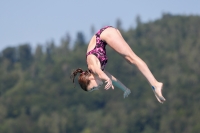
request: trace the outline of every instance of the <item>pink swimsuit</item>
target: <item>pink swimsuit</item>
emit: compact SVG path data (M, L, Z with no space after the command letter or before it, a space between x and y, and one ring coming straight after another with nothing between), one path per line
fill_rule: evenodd
M101 65L101 69L104 70L107 62L108 60L107 56L106 55L106 50L105 48L107 44L106 42L100 39L100 35L106 28L111 27L113 26L107 26L101 29L95 34L96 36L96 45L94 49L90 51L86 54L86 59L88 55L92 54L96 56L99 60Z

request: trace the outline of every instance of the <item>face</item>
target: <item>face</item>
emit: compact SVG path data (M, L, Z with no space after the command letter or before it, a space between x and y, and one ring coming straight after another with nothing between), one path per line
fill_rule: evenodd
M90 83L87 89L89 91L91 91L99 89L103 84L102 80L97 76L96 76L92 74L91 75L89 78L90 79Z

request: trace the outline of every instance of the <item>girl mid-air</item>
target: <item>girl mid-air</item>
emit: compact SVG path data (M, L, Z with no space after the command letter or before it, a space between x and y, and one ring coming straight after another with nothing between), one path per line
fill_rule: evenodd
M130 64L134 64L146 78L149 82L154 93L157 99L160 103L164 103L165 99L162 95L162 91L163 83L157 81L149 69L145 62L136 55L129 46L123 38L119 30L111 26L106 26L98 31L91 39L87 49L86 57L88 68L88 70L84 71L80 68L75 70L72 74L71 77L74 83L74 79L75 77L79 72L80 74L78 80L78 81L80 85L83 90L91 92L91 91L99 89L104 83L106 91L110 88L114 89L114 85L124 91L124 97L126 97L130 94L130 90L116 78L112 75L106 71L104 70L107 62L106 50L105 48L107 44L126 59Z

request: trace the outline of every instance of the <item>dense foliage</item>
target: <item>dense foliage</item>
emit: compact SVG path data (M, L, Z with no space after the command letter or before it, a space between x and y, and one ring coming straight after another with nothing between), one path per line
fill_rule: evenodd
M85 92L81 90L77 83L75 88L69 77L73 69L80 67L86 69L85 55L87 44L82 33L78 33L73 49L70 49L70 36L68 35L62 38L59 46L55 45L53 41L43 45L38 45L34 51L29 44L22 44L17 47L7 47L1 53L0 62L0 133L134 133L154 133L158 132L167 133L198 133L200 130L200 117L199 112L200 108L199 104L200 96L199 83L200 75L200 71L199 67L200 63L199 53L200 49L200 16L175 16L168 14L164 14L161 19L152 22L142 23L139 20L136 28L131 28L127 31L120 29L125 39L137 55L141 57L148 65L152 72L158 80L164 83L164 87L163 94L167 100L164 104L158 103L148 83L135 66L130 65L115 52L111 48L107 47L109 62L106 69L124 83L132 92L128 98L123 99L123 92L118 89L105 91L104 89L90 93Z

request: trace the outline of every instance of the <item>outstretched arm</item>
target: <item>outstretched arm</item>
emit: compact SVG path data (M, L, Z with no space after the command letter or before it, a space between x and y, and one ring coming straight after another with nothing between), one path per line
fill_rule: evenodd
M112 80L112 84L123 91L124 91L124 99L126 96L127 98L130 93L131 93L130 89L129 89L122 83L116 78L108 72L106 71L104 71L108 77Z

